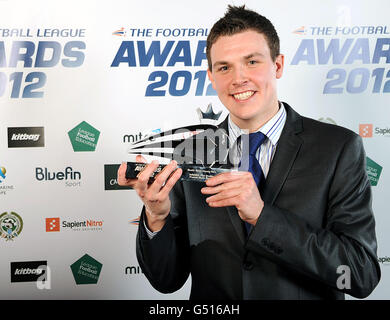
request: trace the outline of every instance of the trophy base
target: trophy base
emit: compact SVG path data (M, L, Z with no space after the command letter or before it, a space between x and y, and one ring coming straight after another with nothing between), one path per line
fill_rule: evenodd
M198 165L190 164L180 164L177 166L183 170L180 180L185 181L192 181L203 182L212 177L220 173L227 172L231 171L231 169L223 168L214 168L206 167ZM142 170L146 167L147 163L131 162L127 162L127 166L125 178L130 179L136 179ZM150 183L154 182L154 177L167 165L163 164L160 164L150 177L149 182Z

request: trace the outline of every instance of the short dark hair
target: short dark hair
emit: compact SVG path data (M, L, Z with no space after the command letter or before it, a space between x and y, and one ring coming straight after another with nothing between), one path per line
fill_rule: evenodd
M265 17L254 11L245 8L245 5L241 6L234 6L228 5L228 9L224 16L216 22L210 31L207 40L206 54L208 62L209 69L212 70L212 66L210 53L212 45L217 41L220 36L229 36L249 30L253 30L263 34L269 47L272 60L275 61L280 52L280 41L277 33L272 23Z

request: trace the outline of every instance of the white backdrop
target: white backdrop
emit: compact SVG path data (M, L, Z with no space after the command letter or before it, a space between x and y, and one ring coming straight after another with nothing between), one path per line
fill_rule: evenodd
M347 0L317 1L301 0L298 4L290 1L147 1L85 1L0 0L0 191L0 214L15 212L23 222L23 230L11 239L0 238L0 299L188 299L191 279L175 294L163 295L154 290L140 271L135 254L136 221L142 206L133 190L105 190L115 188L115 177L109 175L109 169L123 161L134 160L127 154L128 142L153 130L166 129L199 122L197 107L205 110L210 102L216 110L225 110L216 96L206 94L209 81L205 77L207 63L204 53L204 44L208 30L224 13L228 4L244 4L269 18L274 23L281 40L281 50L285 55L285 72L279 83L279 97L303 115L344 126L362 134L367 155L375 163L368 168L373 185L373 206L377 223L378 253L382 270L382 280L369 299L388 299L390 295L390 252L388 232L390 224L386 202L390 180L386 169L389 164L390 126L389 96L390 86L390 27L388 16L390 5L387 0L357 1ZM50 289L38 289L35 282L11 282L11 262L47 261L50 271ZM69 267L86 254L101 264L101 269L91 262L89 272L99 272L96 284L77 284ZM19 138L29 131L25 127L42 127L40 138L44 146L35 146L33 140L12 140L11 128L19 128ZM82 143L74 149L68 132L79 126L84 130L84 141L92 141L93 147ZM50 231L50 218L57 218L51 226L61 226L57 231ZM49 172L46 180L36 172L45 172ZM15 147L18 143L25 143L24 147Z

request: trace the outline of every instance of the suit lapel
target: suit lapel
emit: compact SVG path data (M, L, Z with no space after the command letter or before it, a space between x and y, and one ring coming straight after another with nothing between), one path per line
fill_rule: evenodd
M287 112L287 119L281 135L279 139L276 151L270 167L270 169L265 182L260 191L261 196L265 203L273 204L279 193L292 167L302 143L301 139L297 134L303 131L302 122L302 117L297 113L287 104L283 103Z
M301 146L302 141L297 134L303 131L302 122L302 117L291 108L288 104L283 102L286 109L287 115L286 122L281 135L279 139L277 148L268 174L265 182L261 187L259 191L263 200L268 203L273 204L279 193L292 167ZM247 241L245 227L235 207L226 207L227 211L238 236L243 245ZM224 128L228 133L228 118L224 118L226 119L217 126L220 128Z
M239 238L242 244L244 244L246 241L246 233L244 223L242 219L240 217L236 208L237 207L231 206L226 208L232 223Z
M238 214L236 207L232 206L226 208L232 223L237 234L243 246L246 240L245 225L244 227L243 222ZM218 127L224 129L228 134L228 117L226 117L218 126ZM228 159L228 160L230 164L229 157Z

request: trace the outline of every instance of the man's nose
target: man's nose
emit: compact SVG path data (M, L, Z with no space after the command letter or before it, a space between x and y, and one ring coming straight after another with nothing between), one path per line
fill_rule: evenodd
M246 73L243 67L240 66L240 67L235 68L233 74L233 85L237 86L241 86L247 83L248 81Z

